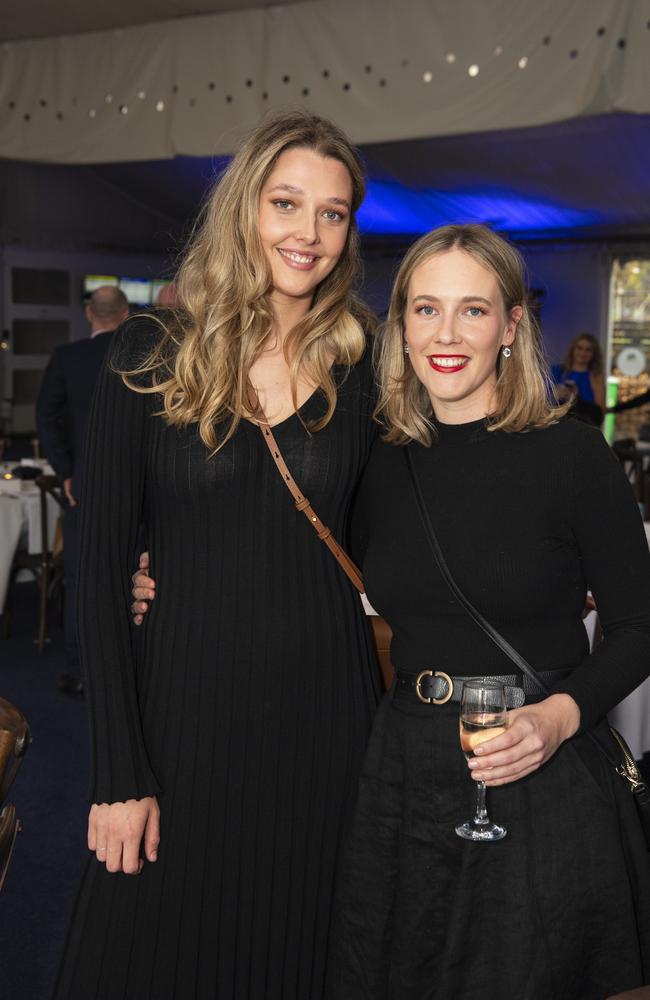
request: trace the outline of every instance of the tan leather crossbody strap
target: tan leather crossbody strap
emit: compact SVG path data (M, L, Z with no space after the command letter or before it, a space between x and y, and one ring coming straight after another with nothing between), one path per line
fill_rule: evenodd
M265 423L260 423L260 429L271 454L274 462L295 502L296 509L303 513L314 529L319 537L327 546L343 570L357 590L364 593L363 581L359 570L337 542L329 528L325 526L311 506L310 502L302 493L292 476L285 462L269 425Z

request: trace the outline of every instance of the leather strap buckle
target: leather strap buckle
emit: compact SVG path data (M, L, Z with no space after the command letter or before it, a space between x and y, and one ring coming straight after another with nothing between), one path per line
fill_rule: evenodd
M424 670L418 676L415 684L415 688L418 699L425 704L444 705L452 698L454 685L452 679L447 673L440 671ZM425 677L441 677L447 684L447 690L445 694L442 698L427 697L423 695L421 687L422 682Z

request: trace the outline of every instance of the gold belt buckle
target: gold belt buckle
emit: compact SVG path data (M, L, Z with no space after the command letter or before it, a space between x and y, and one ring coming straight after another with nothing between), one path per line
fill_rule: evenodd
M422 703L427 704L443 705L451 699L453 692L453 682L451 678L447 673L440 671L424 670L417 677L415 686L417 696ZM427 676L434 677L442 677L448 683L448 691L444 697L439 699L433 698L427 698L422 694L421 687L422 679Z

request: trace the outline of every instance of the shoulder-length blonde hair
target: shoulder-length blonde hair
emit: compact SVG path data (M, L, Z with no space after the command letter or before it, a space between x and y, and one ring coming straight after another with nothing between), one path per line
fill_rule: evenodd
M575 336L570 343L563 358L562 366L567 371L573 370L573 356L576 345L581 341L586 341L592 349L592 358L588 365L588 371L595 375L601 375L603 370L603 361L602 350L599 342L595 336L588 332L584 332Z
M340 161L348 170L352 184L351 218L345 248L335 267L317 287L308 313L287 336L284 350L289 361L293 404L297 411L298 375L304 376L323 389L327 402L326 414L309 429L318 430L330 420L336 404L336 388L329 370L330 363L354 364L365 352L365 328L372 322L371 314L353 291L360 270L358 229L354 218L366 191L361 157L341 130L330 121L300 109L272 115L263 121L245 141L210 194L195 227L177 276L178 306L171 314L155 317L163 332L153 352L134 370L121 372L126 384L136 391L161 393L164 402L161 412L171 424L182 426L197 422L202 441L215 452L235 433L241 417L257 418L258 412L249 381L249 371L271 331L273 323L271 272L261 244L258 221L260 194L280 154L291 148L305 148ZM147 388L143 387L143 375L149 375Z
M515 305L523 309L510 357L506 359L499 353L497 364L497 378L493 412L489 416L489 430L515 431L546 426L556 421L566 408L553 406L549 375L542 349L540 331L527 305L524 261L520 254L511 244L483 225L448 225L432 231L422 237L409 249L400 266L394 284L387 320L375 345L379 392L375 416L386 428L385 439L397 445L413 440L430 446L435 434L432 405L427 391L418 378L404 351L405 323L410 281L416 268L434 255L457 249L466 252L495 275L502 296L506 317Z

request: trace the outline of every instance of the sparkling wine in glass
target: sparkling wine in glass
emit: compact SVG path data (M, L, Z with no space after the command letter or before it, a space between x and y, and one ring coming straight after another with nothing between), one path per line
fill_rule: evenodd
M507 724L505 692L503 683L486 679L464 682L461 697L460 722L460 740L462 749L468 759L474 756L476 747L482 743L504 732ZM478 841L497 841L506 836L506 828L492 822L488 816L486 806L486 787L484 781L478 781L476 812L473 819L465 821L456 827L456 834L463 839Z

